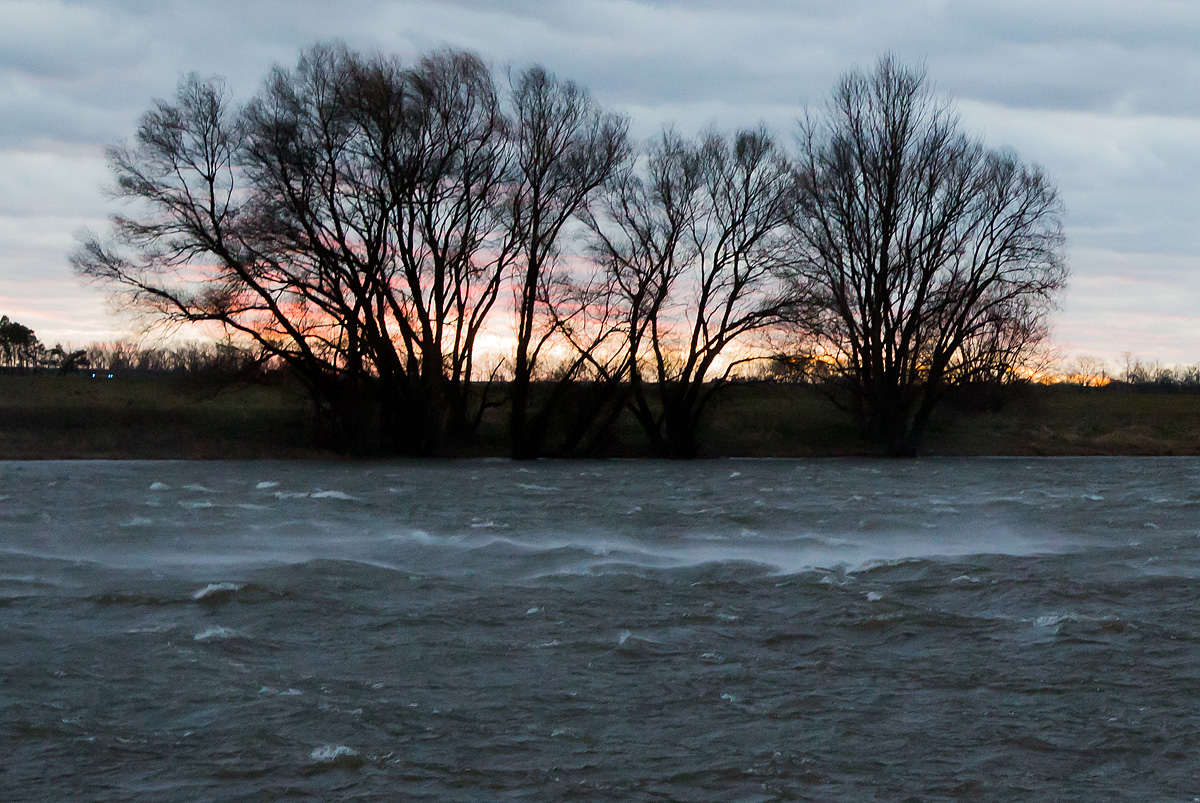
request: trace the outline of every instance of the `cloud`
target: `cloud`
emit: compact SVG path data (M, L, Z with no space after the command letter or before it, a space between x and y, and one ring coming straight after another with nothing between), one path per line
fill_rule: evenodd
M1196 364L1198 360L1196 345L1200 340L1200 317L1195 314L1194 298L1200 297L1200 258L1192 256L1166 256L1158 254L1134 254L1082 248L1075 258L1092 266L1093 270L1074 277L1064 308L1054 325L1054 338L1066 353L1098 356L1115 362L1124 351L1145 359L1156 359L1168 364Z
M1080 341L1096 354L1167 349L1181 358L1196 340L1180 298L1191 298L1200 255L1200 190L1200 93L1200 3L1183 0L992 0L748 0L735 4L717 0L452 0L348 0L335 6L313 0L211 0L0 0L0 219L0 303L9 303L31 275L66 286L73 281L65 263L73 229L115 209L101 194L103 145L131 136L152 98L169 96L185 71L224 75L238 98L249 98L273 64L293 64L300 50L316 41L342 38L351 46L413 57L436 46L475 48L499 68L539 63L590 88L601 102L632 115L635 136L650 137L666 122L690 133L712 123L726 129L765 122L786 137L804 104L818 104L841 73L890 51L909 63L924 63L937 88L957 98L965 127L1042 165L1062 190L1074 278L1058 328L1065 342ZM109 331L114 324L90 290L71 303L73 327Z
M0 151L0 217L10 220L34 217L43 218L101 221L112 207L98 191L111 182L102 158L50 153L42 151Z
M1200 118L1119 115L1069 111L1044 111L969 103L959 105L966 129L981 133L991 147L1009 146L1027 159L1045 167L1061 189L1073 243L1081 247L1107 247L1126 251L1200 254L1200 230L1194 225L1200 216Z

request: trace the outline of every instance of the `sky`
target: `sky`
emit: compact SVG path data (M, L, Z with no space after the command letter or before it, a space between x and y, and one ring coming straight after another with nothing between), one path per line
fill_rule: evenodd
M108 302L102 288L84 286L70 271L67 257L81 229L101 231L120 206L106 195L105 146L128 139L155 98L170 97L182 74L222 75L238 99L250 98L273 65L293 65L301 51L317 41L343 40L352 48L394 53L406 60L445 45L476 50L500 70L537 63L586 86L603 105L630 115L633 135L647 139L667 123L688 134L709 126L725 130L766 124L788 141L804 108L818 106L844 71L870 66L885 52L925 68L937 91L954 99L965 130L1042 166L1061 191L1071 280L1053 324L1054 347L1066 358L1085 354L1119 364L1125 355L1179 365L1200 362L1200 88L1200 2L1189 0L773 0L666 2L658 0L460 0L453 2L217 0L0 0L0 312L34 329L43 342L76 344L127 337L139 325Z

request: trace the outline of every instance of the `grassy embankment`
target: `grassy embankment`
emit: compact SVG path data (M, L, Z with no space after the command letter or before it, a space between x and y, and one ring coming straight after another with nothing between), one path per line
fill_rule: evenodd
M1200 393L1140 393L1125 389L1101 389L1061 385L1020 387L998 412L963 411L947 404L936 414L925 439L924 455L964 456L977 455L1200 455ZM878 452L859 438L852 420L813 390L788 386L734 387L710 417L708 445L714 454L774 456L872 455Z
M315 446L307 401L297 388L288 384L226 387L173 378L132 376L111 380L72 377L0 375L0 459L91 458L326 458L335 456ZM997 412L963 412L947 406L934 421L925 443L927 455L1200 455L1200 394L1140 393L1058 386L1025 388ZM701 435L701 456L765 456L798 457L875 454L875 450L859 438L852 420L809 387L765 384L732 386L715 402ZM604 453L619 456L646 456L645 438L630 418L619 421ZM505 454L501 413L496 412L467 455Z
M308 424L308 406L303 396L287 386L252 386L226 387L170 377L133 376L110 380L82 376L0 375L0 459L144 458L149 459L287 458L323 456L312 445Z

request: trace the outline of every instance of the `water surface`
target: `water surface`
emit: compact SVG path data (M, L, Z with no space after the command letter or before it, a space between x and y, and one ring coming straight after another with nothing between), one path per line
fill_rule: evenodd
M189 801L295 799L730 801L803 800L1193 800L1200 757L1200 459L1137 459L849 461L311 463L0 462L0 782L8 800Z

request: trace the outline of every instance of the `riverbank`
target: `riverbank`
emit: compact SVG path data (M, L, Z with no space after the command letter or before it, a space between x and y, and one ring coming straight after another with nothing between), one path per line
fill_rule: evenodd
M311 433L309 406L298 389L284 385L230 385L159 376L133 376L110 379L86 376L4 375L0 377L0 459L210 459L315 458L329 456L316 447Z
M233 385L169 377L130 376L115 378L0 375L0 459L335 459L337 455L317 445L308 402L300 388L288 383ZM946 405L932 423L924 448L927 455L1200 455L1200 395L1188 393L1148 393L1067 386L1030 386L1013 393L1000 410L982 411ZM810 387L781 384L748 384L729 387L715 402L701 432L700 457L806 457L875 455L877 450L859 437L852 418ZM614 457L649 457L646 440L631 417L620 419L601 454ZM454 456L502 456L506 454L501 410L485 422L477 441Z

